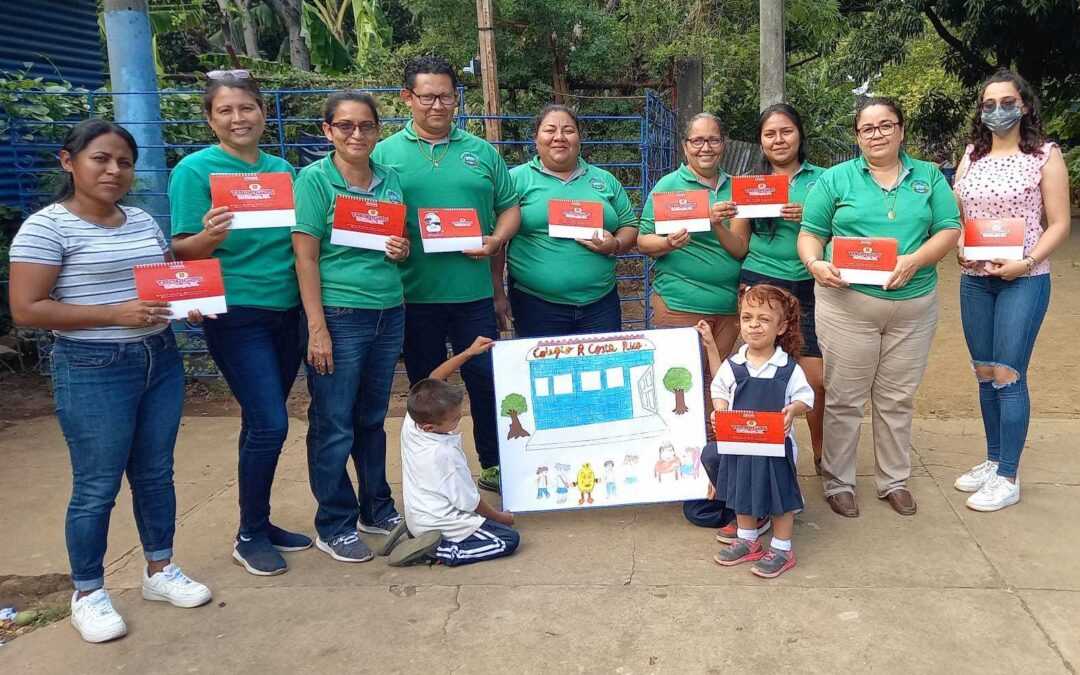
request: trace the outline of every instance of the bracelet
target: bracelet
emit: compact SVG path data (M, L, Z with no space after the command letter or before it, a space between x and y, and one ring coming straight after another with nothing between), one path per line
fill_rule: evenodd
M1028 273L1030 273L1039 262L1032 256L1026 256L1023 260L1026 264Z
M821 260L821 258L813 257L811 259L803 263L807 271L812 273L811 268L813 264Z

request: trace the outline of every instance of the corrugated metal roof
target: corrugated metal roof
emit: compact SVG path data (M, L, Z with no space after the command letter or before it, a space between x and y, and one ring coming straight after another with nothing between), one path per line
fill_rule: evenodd
M64 79L79 87L98 89L107 78L95 0L0 0L0 10L4 19L0 22L0 71L24 71L28 62L32 64L28 75L49 80ZM18 191L14 154L7 138L0 140L0 204L17 205Z
M32 75L56 80L58 70L62 78L77 86L93 89L101 86L105 78L105 69L95 0L4 0L1 4L7 9L0 24L0 70L23 70L25 62L33 62Z

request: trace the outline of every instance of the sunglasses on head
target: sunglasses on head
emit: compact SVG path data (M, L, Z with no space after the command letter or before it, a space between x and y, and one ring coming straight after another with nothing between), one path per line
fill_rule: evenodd
M229 70L213 70L206 73L206 78L213 80L236 79L251 79L251 74L249 70L245 69L233 69Z

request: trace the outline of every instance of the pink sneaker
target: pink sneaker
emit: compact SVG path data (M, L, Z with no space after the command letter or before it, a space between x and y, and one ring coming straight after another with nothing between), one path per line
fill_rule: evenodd
M766 554L759 541L750 541L742 539L736 539L735 541L722 548L714 558L714 562L723 566L733 566L742 563L756 561L762 558Z
M796 565L796 559L793 551L784 552L771 548L751 567L751 572L756 575L763 578L774 578L778 576Z
M733 520L732 522L718 530L716 536L716 540L721 543L732 544L737 538L737 531L738 529L737 522ZM771 527L771 517L765 517L757 520L757 532L759 537L768 531Z

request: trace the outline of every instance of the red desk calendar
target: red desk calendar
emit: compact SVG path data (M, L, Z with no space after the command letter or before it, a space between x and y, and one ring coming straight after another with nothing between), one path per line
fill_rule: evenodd
M219 259L212 258L202 260L180 261L141 265L133 267L137 294L140 300L169 301L172 319L184 319L190 310L199 310L203 315L220 314L226 313L227 309L223 279Z
M600 202L588 201L551 199L548 203L548 235L554 238L585 239L591 239L595 234L603 229L603 207Z
M780 412L737 411L716 411L713 418L717 443L718 454L752 455L774 457L785 457L785 446L786 432L784 422L784 414Z
M418 222L424 253L457 252L483 247L482 231L476 210L471 208L420 208L418 212Z
M787 176L780 174L774 175L732 176L732 199L737 204L737 218L759 218L780 217L782 207L789 201L789 180Z
M851 284L883 285L887 283L897 264L898 250L898 241L892 238L833 237L832 242L832 264L839 270L841 279Z
M705 232L711 229L709 214L709 192L703 189L699 190L667 193L658 193L653 195L653 205L656 234L666 235L685 229L689 232Z
M405 205L398 203L393 203L360 197L338 195L335 200L331 237L331 244L361 248L385 252L387 239L391 236L403 237L405 224Z
M230 229L241 229L275 227L294 227L295 217L292 176L286 172L242 174L211 174L210 181L213 208L227 206L233 217Z
M964 224L963 239L963 257L969 260L1019 260L1023 259L1026 224L1024 218L1004 218L1000 219L966 219Z

